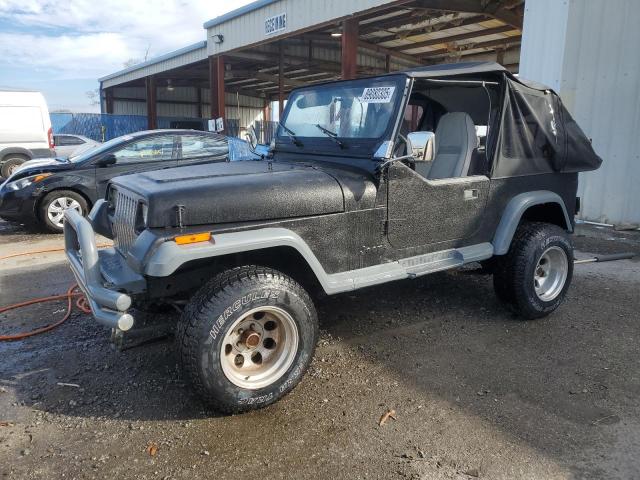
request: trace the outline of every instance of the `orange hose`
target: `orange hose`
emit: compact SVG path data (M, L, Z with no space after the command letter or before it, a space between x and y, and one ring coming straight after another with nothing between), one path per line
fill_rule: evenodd
M65 294L39 298L34 299L3 307L0 307L0 314L30 305L65 299L67 300L67 310L64 316L59 320L49 325L27 332L22 332L11 335L0 335L0 341L14 341L19 340L50 331L59 326L69 319L73 309L73 298L77 298L75 304L78 309L84 313L91 313L91 311L86 298L82 292L74 290L78 290L78 284L73 284ZM64 248L52 248L42 250L17 253L0 257L0 261L11 258L22 256L33 255L43 253L60 252L64 251ZM105 244L103 245L98 245L99 248L112 246L112 244Z
M79 287L76 283L69 288L65 294L39 298L26 301L0 308L0 314L8 311L35 304L67 299L67 310L63 318L49 325L27 332L23 332L11 335L4 335L0 336L0 341L12 341L19 340L36 335L47 332L59 326L70 318L73 307L73 298L77 298L75 305L80 310L85 313L92 313L87 304L86 298L82 292L73 292Z
M16 257L23 256L39 254L43 253L62 252L66 249L62 248L52 248L50 249L46 249L37 251L33 251L17 253L12 254L4 256L0 256L0 261L3 260ZM102 244L96 246L99 248L110 247L114 244Z

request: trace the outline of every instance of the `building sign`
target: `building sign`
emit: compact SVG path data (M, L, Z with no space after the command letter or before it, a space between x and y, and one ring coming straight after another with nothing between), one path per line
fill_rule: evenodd
M286 24L287 20L286 13L281 13L281 14L267 18L265 21L265 35L271 35L282 31L286 29Z

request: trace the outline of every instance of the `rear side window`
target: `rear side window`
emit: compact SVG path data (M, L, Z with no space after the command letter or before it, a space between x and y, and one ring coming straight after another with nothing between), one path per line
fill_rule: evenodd
M64 135L54 136L54 141L56 146L64 146L81 145L85 143L82 139L74 136Z
M194 135L183 135L181 138L181 158L186 160L195 158L208 157L220 157L228 155L228 144L225 136Z
M142 139L131 143L119 150L114 152L117 164L136 163L141 163L151 161L171 160L173 152L173 135L168 136L162 136Z

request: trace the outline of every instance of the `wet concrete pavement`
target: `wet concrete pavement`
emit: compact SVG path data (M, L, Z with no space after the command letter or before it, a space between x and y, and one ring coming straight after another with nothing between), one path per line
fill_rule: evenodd
M322 335L312 367L292 394L270 408L236 416L218 416L193 397L180 376L171 339L120 352L110 347L108 332L81 313L51 333L18 342L0 344L0 478L333 478L505 478L640 478L640 260L577 266L567 302L552 316L535 322L521 322L505 311L493 296L491 277L464 272L444 273L318 300ZM16 258L0 263L0 305L64 292L73 281L61 253ZM639 234L589 228L574 238L581 255L640 250ZM0 314L0 335L46 324L64 313L63 303L29 307L18 313ZM18 227L0 223L0 255L62 244L59 236L28 234ZM376 422L389 407L395 409L398 417L381 427ZM149 444L158 447L154 457L147 452Z

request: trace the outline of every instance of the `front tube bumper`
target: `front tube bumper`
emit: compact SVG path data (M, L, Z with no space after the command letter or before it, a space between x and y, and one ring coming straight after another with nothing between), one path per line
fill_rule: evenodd
M134 321L133 316L126 312L131 306L132 300L129 295L105 287L100 270L100 258L95 239L95 234L91 224L76 211L68 208L65 213L65 252L80 289L84 292L91 309L93 317L100 323L108 327L126 331L132 328Z

